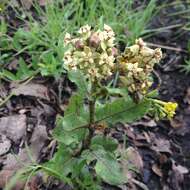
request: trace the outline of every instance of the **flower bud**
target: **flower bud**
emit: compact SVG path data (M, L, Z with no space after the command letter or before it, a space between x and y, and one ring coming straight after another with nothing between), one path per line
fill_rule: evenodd
M146 45L146 43L141 39L143 38L138 38L140 39L136 39L135 43L141 47L147 46Z
M158 63L161 59L162 57L162 52L160 48L156 48L154 51L154 57Z
M77 40L75 43L75 48L78 49L82 50L84 48L84 44L81 40Z
M93 33L90 37L89 42L90 46L97 48L100 44L100 39L97 33Z
M118 49L114 47L110 50L112 50L112 56L116 57L118 54Z

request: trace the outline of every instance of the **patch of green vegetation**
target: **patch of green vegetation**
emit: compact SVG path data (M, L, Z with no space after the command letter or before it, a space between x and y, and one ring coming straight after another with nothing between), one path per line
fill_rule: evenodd
M12 7L17 14L17 16L23 23L19 28L15 28L14 32L11 36L7 34L7 25L2 19L0 25L0 30L2 27L3 33L1 33L0 46L1 53L0 58L1 69L5 67L12 61L16 59L24 61L30 72L27 71L24 75L20 74L15 77L10 77L5 69L1 70L1 76L12 80L14 78L18 80L22 80L28 77L30 77L32 72L39 72L44 76L53 76L57 78L63 73L62 60L65 49L63 45L63 37L65 33L75 31L75 29L87 23L93 26L98 25L100 26L102 23L106 23L112 27L117 35L117 41L130 44L138 37L142 34L151 18L155 14L156 0L152 0L146 5L140 7L134 8L133 0L122 0L118 1L112 0L74 0L66 3L62 0L58 0L54 1L48 2L44 8L40 7L38 3L33 3L34 12L27 11L19 7ZM18 64L16 73L21 69L20 64Z

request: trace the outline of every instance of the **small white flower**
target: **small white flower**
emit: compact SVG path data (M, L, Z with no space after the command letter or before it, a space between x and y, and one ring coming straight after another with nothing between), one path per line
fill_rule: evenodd
M67 45L70 43L71 43L71 35L68 33L66 33L64 39L64 44Z
M108 76L112 75L112 71L114 66L115 57L113 56L112 49L114 45L114 41L115 39L113 30L107 25L104 26L104 30L93 31L89 25L84 25L86 26L81 27L78 32L80 34L76 37L71 39L70 35L66 35L65 40L67 40L71 41L71 45L72 45L71 49L67 52L66 52L64 56L64 60L69 69L74 70L79 69L84 73L82 74L86 75L89 80L93 81L97 80L100 81L105 78L105 80Z
M141 39L143 38L138 38L140 39L136 39L135 42L136 44L142 47L146 46L146 43Z
M79 35L80 34L85 34L89 32L90 32L91 28L91 26L89 26L88 24L83 26L78 30Z

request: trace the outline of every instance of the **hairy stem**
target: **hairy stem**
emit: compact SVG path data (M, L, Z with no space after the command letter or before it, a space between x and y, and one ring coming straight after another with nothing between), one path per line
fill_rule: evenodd
M95 107L95 100L91 100L93 101L89 101L89 116L90 114L89 119L89 123L88 127L89 133L87 137L86 138L85 140L84 138L83 144L83 148L86 149L90 146L91 140L93 136L94 132L94 123Z
M81 148L74 153L75 158L76 157L79 156L82 152L84 150L88 149L91 143L91 140L94 134L94 130L95 116L95 104L96 100L97 99L93 98L89 100L89 123L87 127L89 131L88 135L86 137L82 142L82 144ZM94 88L92 88L92 90L91 94L93 94L94 90Z

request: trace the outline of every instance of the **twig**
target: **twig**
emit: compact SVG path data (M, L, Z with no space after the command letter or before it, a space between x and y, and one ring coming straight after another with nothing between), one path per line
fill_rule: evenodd
M0 102L0 107L6 103L11 97L15 95L14 93L10 93L5 99ZM23 83L21 84L22 86L27 84L33 79L35 75L33 76L27 80Z
M157 79L158 80L158 84L156 88L159 88L162 83L162 80L157 72L157 70L156 72L153 68L153 73L154 75Z
M147 42L147 45L154 47L157 47L170 50L180 52L188 53L188 51L180 48L177 48L169 46L162 45L158 44L152 43Z
M147 186L143 183L135 179L132 179L132 182L137 185L144 190L149 190Z

